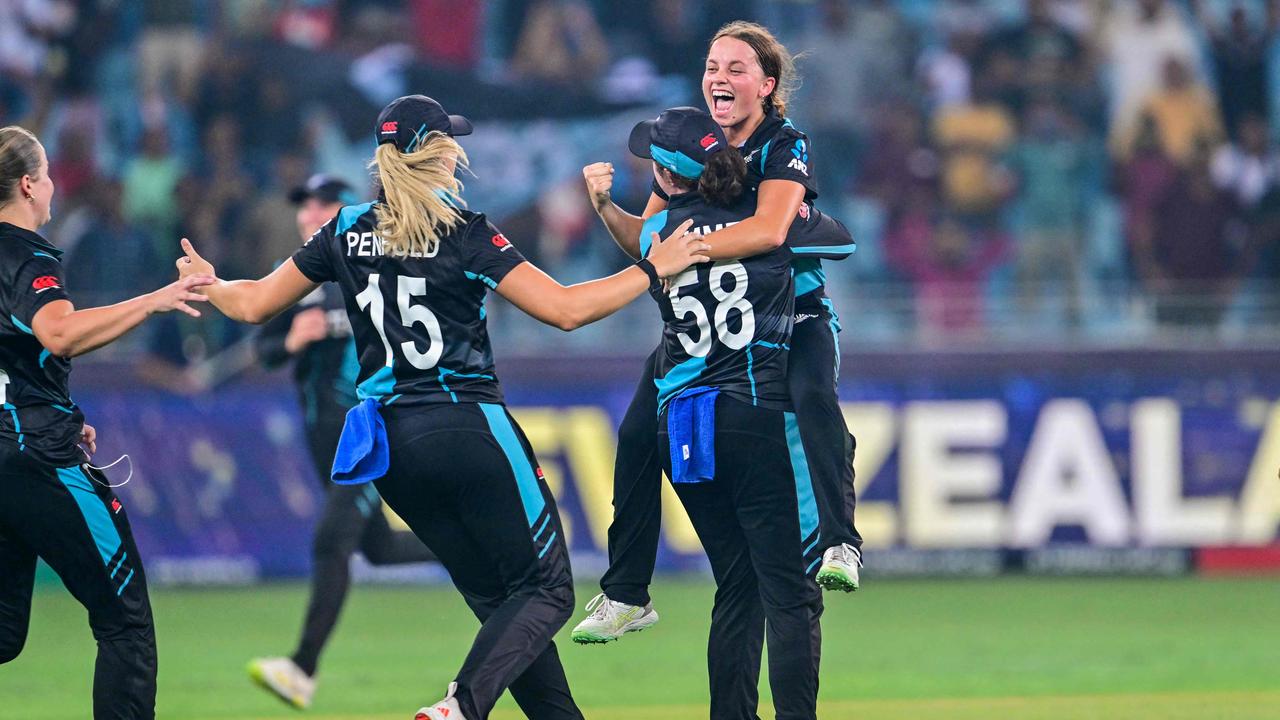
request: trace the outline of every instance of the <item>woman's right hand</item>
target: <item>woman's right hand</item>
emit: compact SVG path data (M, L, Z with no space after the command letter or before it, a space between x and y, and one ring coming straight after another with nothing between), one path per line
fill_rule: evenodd
M207 274L190 274L171 284L149 294L151 301L149 312L153 314L179 310L193 317L200 317L202 313L186 304L190 302L207 302L208 298L204 295L194 292L195 288L211 285L216 282L216 278Z
M188 238L181 238L181 246L185 255L176 261L176 266L179 273L179 277L184 279L190 276L201 275L216 278L216 271L213 265L197 253Z
M646 257L653 265L659 276L664 279L677 274L694 264L707 262L711 260L705 253L710 250L710 246L702 240L700 235L687 232L694 222L690 218L674 229L672 233L663 241L656 232L652 233L652 244Z
M612 163L604 162L598 162L583 167L583 173L589 196L596 211L600 212L611 204L611 189L613 182L614 169Z

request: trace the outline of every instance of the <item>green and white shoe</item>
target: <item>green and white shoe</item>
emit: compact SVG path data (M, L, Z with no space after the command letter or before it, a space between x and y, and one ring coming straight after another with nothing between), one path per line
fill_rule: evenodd
M856 591L859 587L859 568L862 564L861 554L859 549L849 544L845 543L827 549L824 553L823 562L816 576L816 583L827 590L837 590L847 592Z
M254 683L276 696L296 709L304 710L310 707L316 687L316 680L299 668L290 658L282 657L253 659L247 666L248 672Z
M577 644L601 644L617 640L626 633L642 631L658 622L659 618L651 603L644 606L637 606L611 600L602 593L594 597L585 608L589 613L588 617L576 626L572 632L571 639Z

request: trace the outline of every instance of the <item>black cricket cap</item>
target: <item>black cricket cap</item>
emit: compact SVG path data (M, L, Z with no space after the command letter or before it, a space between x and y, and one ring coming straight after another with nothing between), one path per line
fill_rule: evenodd
M430 132L437 131L450 136L469 135L473 129L471 122L461 115L448 115L438 101L422 95L407 95L394 100L379 113L375 133L378 144L391 143L402 153L415 151L418 142Z
M336 176L322 173L313 175L303 184L292 189L288 195L289 201L297 206L309 198L315 198L326 203L335 203L340 202L348 205L357 203L358 199L352 186L344 180Z
M722 129L704 109L685 106L665 110L656 119L643 121L633 128L628 142L629 150L638 157L649 158L676 174L694 180L701 175L707 158L713 153L730 148Z

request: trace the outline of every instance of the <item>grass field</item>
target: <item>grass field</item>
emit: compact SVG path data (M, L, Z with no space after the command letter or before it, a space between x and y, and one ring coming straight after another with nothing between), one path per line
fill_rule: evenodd
M977 581L874 581L854 596L828 596L821 691L823 720L1017 718L1055 720L1096 719L1280 719L1280 582L1269 580L1137 579L1099 580L1009 578ZM251 686L242 670L249 657L290 651L305 601L302 585L272 585L240 590L160 590L153 593L160 649L159 717L178 719L308 717L320 720L408 720L419 705L438 699L465 651L476 624L449 588L357 587L321 670L321 685L314 708L303 716ZM661 580L654 592L663 621L650 631L604 647L574 647L563 633L559 643L577 699L591 720L691 720L707 717L704 648L712 586L703 582ZM82 609L59 587L37 593L30 637L23 656L0 669L0 718L28 720L88 718L93 649ZM522 718L508 697L493 715L494 720ZM595 588L579 588L580 606ZM774 717L766 699L760 716Z

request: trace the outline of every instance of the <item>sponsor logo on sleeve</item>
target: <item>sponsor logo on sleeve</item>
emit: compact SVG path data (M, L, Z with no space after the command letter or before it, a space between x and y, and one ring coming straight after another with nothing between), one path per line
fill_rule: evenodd
M806 203L802 202L798 209L798 214L802 219L807 221L810 217L810 206Z
M809 173L807 166L807 148L804 139L796 140L795 146L791 150L793 157L789 162L787 167L799 171L807 177Z
M512 246L508 239L501 233L498 233L491 238L491 242L495 247L499 248L500 252L504 252L511 248Z
M38 294L50 289L60 288L60 283L57 277L50 275L36 277L32 283L32 287Z

